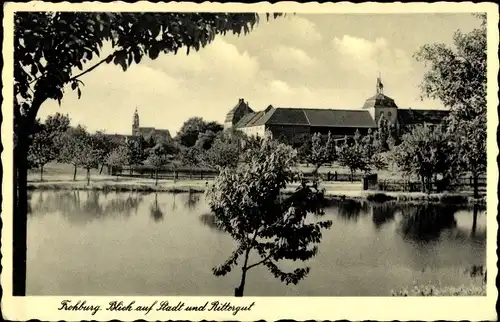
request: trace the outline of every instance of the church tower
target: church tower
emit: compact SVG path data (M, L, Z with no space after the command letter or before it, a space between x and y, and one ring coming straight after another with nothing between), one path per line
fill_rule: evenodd
M367 109L377 125L381 122L381 119L386 119L390 123L397 126L397 111L398 107L393 99L389 97L384 94L384 86L381 79L380 74L377 79L376 88L376 95L373 96L367 99L364 104L363 109Z
M136 107L133 117L132 132L132 136L138 136L139 134L139 115Z

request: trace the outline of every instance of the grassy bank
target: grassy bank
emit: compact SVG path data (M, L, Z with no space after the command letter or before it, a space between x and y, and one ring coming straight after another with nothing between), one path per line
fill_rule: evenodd
M88 186L85 180L80 179L76 181L65 180L43 181L29 182L28 187L31 190L91 190L123 192L159 192L182 193L203 193L211 185L212 181L198 180L184 180L175 182L172 180L160 180L156 186L153 179L131 179L118 181L111 177L99 177L99 180L92 180ZM325 189L325 194L328 199L343 200L343 199L358 200L365 200L373 202L423 203L460 204L475 204L473 203L485 204L485 198L474 200L470 193L450 193L428 194L417 192L387 192L363 191L361 183L329 182L324 182L321 187ZM293 185L284 190L285 195L294 192L295 186Z

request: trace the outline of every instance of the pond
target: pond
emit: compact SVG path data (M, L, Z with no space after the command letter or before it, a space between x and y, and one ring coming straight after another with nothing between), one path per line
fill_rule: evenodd
M222 278L212 275L212 268L223 263L234 249L234 242L229 235L217 229L203 194L172 194L106 193L95 191L35 191L30 193L30 213L28 221L27 295L212 295L233 296L234 289L239 283L241 270L237 269ZM473 265L486 265L486 216L483 211L440 205L423 205L417 206L378 204L346 200L333 202L326 210L325 218L333 221L332 227L324 232L318 254L306 264L312 269L308 276L296 285L284 285L263 267L259 266L249 272L245 289L245 296L390 296L392 291L417 283L440 283L445 286L458 286L472 281L463 271ZM301 262L283 264L283 269L289 270L306 265Z

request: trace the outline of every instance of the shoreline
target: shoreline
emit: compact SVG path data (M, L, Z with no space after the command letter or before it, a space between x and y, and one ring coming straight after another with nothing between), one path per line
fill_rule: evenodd
M325 184L323 187L325 190L325 198L328 200L351 200L368 201L377 203L392 202L417 203L435 203L464 205L486 205L486 198L483 194L479 199L474 199L471 193L463 192L425 194L421 192L398 192L386 191L362 190L361 183L339 182ZM34 181L28 182L28 191L65 190L100 191L111 192L139 192L152 193L156 192L165 193L204 193L206 190L206 184L210 185L213 180L180 181L174 183L172 180L163 180L156 185L152 182L136 181L123 181L103 180L91 182L88 186L85 181L50 181L38 182ZM289 188L284 191L284 194L290 194L293 188Z

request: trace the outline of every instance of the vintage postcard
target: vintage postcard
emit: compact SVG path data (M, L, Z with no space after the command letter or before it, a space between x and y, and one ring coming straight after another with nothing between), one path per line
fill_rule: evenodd
M2 121L2 314L9 320L229 320L245 321L290 319L297 320L496 320L497 183L498 179L496 130L498 125L498 5L491 3L435 3L301 4L292 2L248 4L232 3L54 3L50 2L4 3Z

